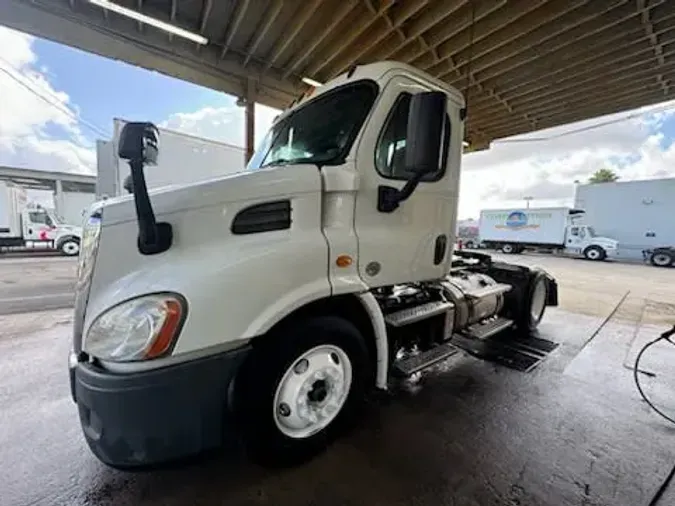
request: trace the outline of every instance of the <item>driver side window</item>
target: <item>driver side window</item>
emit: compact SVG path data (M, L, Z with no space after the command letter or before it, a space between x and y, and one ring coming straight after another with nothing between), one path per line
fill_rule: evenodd
M406 92L399 95L388 117L377 144L375 156L375 165L379 174L388 179L407 180L411 177L411 173L406 171L405 162L407 127L411 97L411 94ZM444 133L442 158L437 171L424 176L421 181L430 182L439 180L444 175L450 139L450 118L446 114L446 126Z

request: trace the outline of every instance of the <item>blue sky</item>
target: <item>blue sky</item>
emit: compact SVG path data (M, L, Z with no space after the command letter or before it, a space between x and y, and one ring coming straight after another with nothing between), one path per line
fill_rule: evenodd
M615 170L622 180L675 176L675 102L666 110L662 104L654 108L644 108L522 136L527 142L495 142L489 150L465 156L462 163L459 217L476 216L480 208L520 206L524 195L533 196L537 205L565 205L573 201L574 181L585 181L596 169L607 168ZM153 72L32 37L0 26L0 67L15 77L36 86L55 101L106 132L111 132L113 118L149 120L167 128L242 146L244 137L243 110L236 106L233 97ZM96 165L94 140L101 137L78 120L49 105L0 72L0 96L3 100L3 112L0 116L0 164L36 169L86 173L94 173ZM278 111L256 106L256 139L260 139ZM550 139L545 141L531 140L543 137Z
M72 102L77 105L83 118L110 133L113 117L161 122L177 111L193 111L207 107L225 107L233 105L233 98L228 95L168 77L162 74L101 57L44 40L36 38L33 48L41 65L46 67L49 80L53 87L67 92ZM96 138L96 134L84 127L83 131L88 138Z

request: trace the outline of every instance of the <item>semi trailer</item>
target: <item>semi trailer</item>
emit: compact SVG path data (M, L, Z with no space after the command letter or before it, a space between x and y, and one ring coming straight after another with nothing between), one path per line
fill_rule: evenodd
M0 180L0 251L15 250L38 249L42 251L49 250L56 250L67 256L77 256L80 249L81 227L65 224L53 211L38 205L29 205L25 188Z
M388 389L394 381L430 368L457 352L453 339L481 341L493 336L528 335L539 325L547 306L557 306L557 281L545 271L499 262L477 252L454 252L461 157L466 106L461 92L413 67L393 62L380 62L353 68L298 100L276 120L243 172L192 184L148 191L145 178L162 155L158 129L150 123L127 123L121 133L117 154L129 163L134 193L97 203L89 210L79 262L72 352L69 357L71 388L86 441L95 455L107 465L126 468L141 467L176 459L221 445L226 434L239 436L254 461L283 466L305 461L324 448L356 419L371 391Z
M240 147L163 128L158 128L162 141L162 158L158 170L147 173L146 184L149 189L192 183L241 171L246 167L245 150ZM130 192L130 184L129 171L125 161L118 156L119 141L121 132L128 120L117 118L113 119L113 138L107 141L101 140L97 141L97 196L107 198L126 194Z
M600 261L618 256L618 242L614 239L598 236L591 225L583 223L584 210L564 207L553 207L549 208L515 209L503 209L483 210L480 214L479 230L480 242L487 248L497 249L507 254L517 254L527 250L537 250L587 258L588 260Z

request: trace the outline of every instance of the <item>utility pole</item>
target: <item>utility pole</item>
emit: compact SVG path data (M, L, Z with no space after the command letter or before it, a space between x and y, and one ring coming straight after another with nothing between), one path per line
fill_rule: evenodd
M532 196L527 196L523 198L526 202L526 208L529 209L530 207L530 201L534 199L533 198Z

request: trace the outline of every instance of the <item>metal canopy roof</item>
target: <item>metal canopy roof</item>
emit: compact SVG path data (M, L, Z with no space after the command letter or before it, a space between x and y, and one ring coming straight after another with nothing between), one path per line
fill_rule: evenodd
M43 37L159 71L240 96L252 95L256 101L281 109L306 88L302 76L324 82L354 64L389 59L410 63L455 86L470 97L467 138L476 148L495 139L664 101L675 96L675 0L658 0L114 0L118 3L209 37L209 45L201 46L89 4L86 0L5 0L0 7L0 22Z

